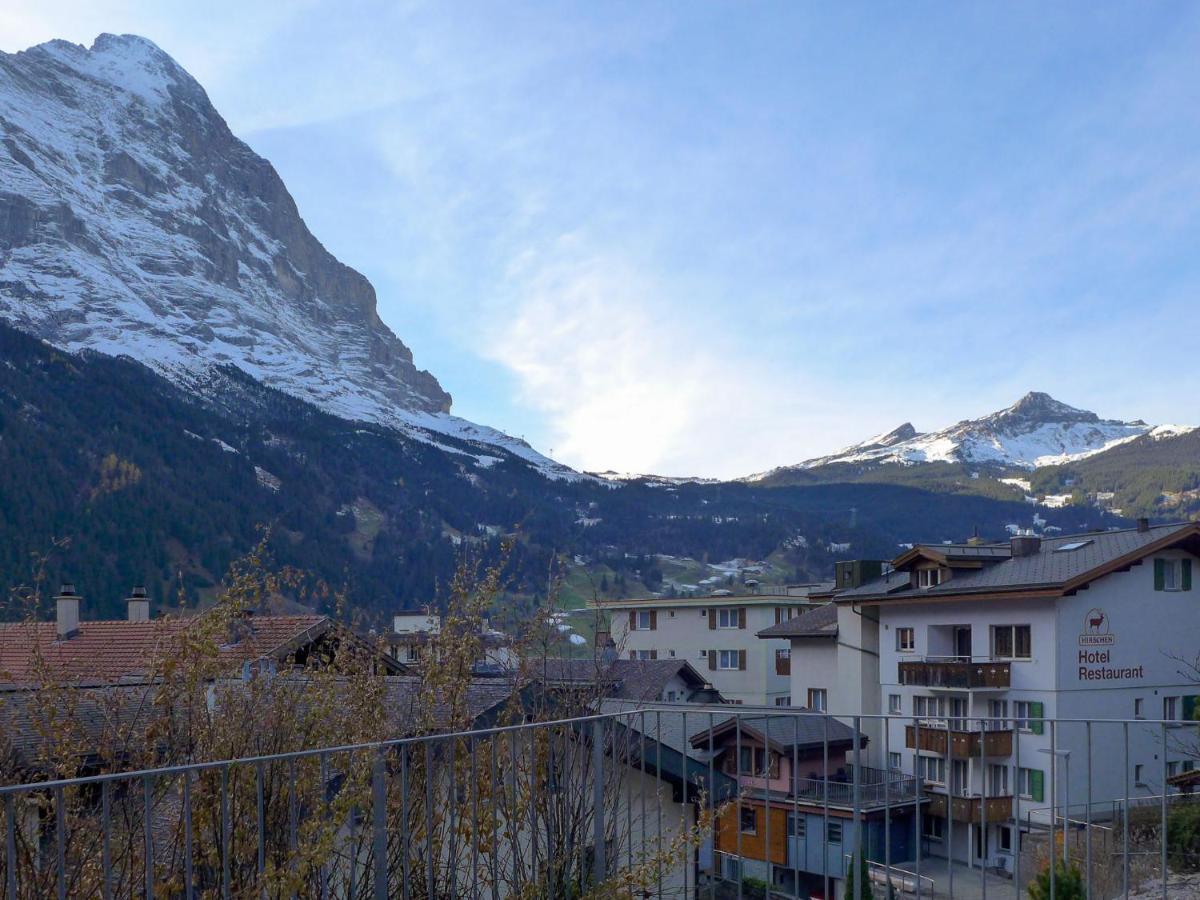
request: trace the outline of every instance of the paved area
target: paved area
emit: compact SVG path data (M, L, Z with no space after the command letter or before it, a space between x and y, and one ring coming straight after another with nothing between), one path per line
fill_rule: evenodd
M952 897L957 900L1007 900L1018 896L1013 879L990 873L982 876L980 870L960 863L952 863L945 859L935 857L921 859L922 897L929 897L927 877L933 879L933 892L931 900ZM911 872L915 870L915 861L896 864L901 868ZM1028 897L1028 892L1022 891L1019 897ZM917 896L914 894L904 894L905 898Z

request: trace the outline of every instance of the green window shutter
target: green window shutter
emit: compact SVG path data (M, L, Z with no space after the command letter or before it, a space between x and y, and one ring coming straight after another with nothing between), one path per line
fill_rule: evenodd
M1044 733L1044 722L1041 720L1044 715L1044 704L1041 702L1034 702L1030 704L1030 729L1032 733L1040 735Z
M1181 573L1181 589L1184 591L1190 591L1192 588L1192 561L1189 559L1183 559L1181 562L1182 575Z
M1182 707L1183 719L1186 721L1192 721L1196 719L1196 710L1197 700L1200 699L1197 695L1190 695L1182 697Z
M1154 590L1163 592L1165 583L1165 560L1161 559L1154 559Z
M1044 772L1040 770L1030 770L1030 786L1032 799L1037 802L1044 802Z

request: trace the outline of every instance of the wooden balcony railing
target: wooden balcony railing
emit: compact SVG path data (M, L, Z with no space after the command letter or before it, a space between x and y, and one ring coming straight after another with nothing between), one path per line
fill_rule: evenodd
M944 817L949 813L955 821L978 823L985 820L980 806L986 801L986 822L1000 822L1013 818L1013 796L988 797L985 801L981 797L947 796L946 794L929 791L928 814Z
M917 745L917 727L908 724L905 730L905 746L909 749L917 749L945 756L947 752L947 738L949 742L950 757L956 759L978 759L981 754L985 756L1011 756L1013 748L1013 730L973 730L952 728L948 731L944 728L922 726L919 730L919 749Z
M958 659L900 661L899 666L899 682L904 685L938 688L954 688L973 689L977 688L1002 689L1010 687L1011 679L1011 664L1007 662L977 662Z

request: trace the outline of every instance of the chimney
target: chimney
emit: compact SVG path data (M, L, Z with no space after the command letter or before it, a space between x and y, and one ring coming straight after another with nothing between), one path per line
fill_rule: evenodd
M1012 558L1024 557L1034 555L1040 552L1041 542L1041 538L1033 534L1013 535L1010 542L1011 552Z
M76 594L72 583L63 583L60 588L60 592L56 599L56 634L58 640L66 640L78 633L79 629L81 597Z
M128 622L148 622L150 618L150 601L144 586L134 586L127 601Z
M1150 527L1149 519L1145 517L1139 517L1136 522L1137 526L1137 532L1142 533L1148 532Z

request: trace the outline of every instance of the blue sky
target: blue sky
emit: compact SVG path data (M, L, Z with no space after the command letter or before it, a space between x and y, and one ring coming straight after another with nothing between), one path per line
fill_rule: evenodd
M1035 4L477 3L17 2L0 9L0 47L12 51L55 36L88 43L102 30L149 36L199 78L236 133L277 166L318 238L375 283L381 315L454 395L456 413L512 432L579 468L738 476L817 455L910 420L922 431L1001 408L1033 388L1107 416L1173 422L1200 422L1194 349L1200 262L1200 7L1190 4Z

